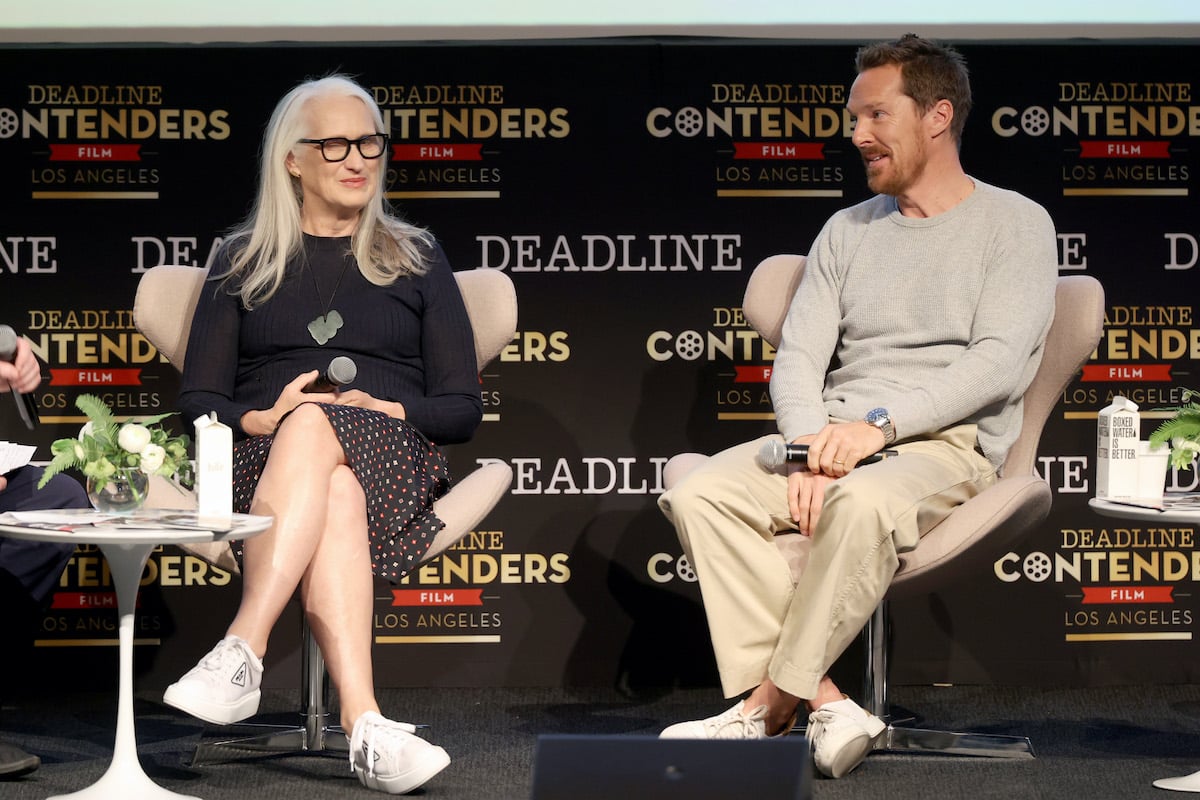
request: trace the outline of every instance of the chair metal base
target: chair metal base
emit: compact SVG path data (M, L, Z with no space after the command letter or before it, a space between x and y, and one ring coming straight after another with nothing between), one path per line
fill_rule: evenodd
M1032 759L1036 757L1031 740L1027 737L944 731L906 727L889 724L877 740L871 752L889 752L932 753L947 755L1015 759Z
M221 727L212 739L202 738L191 759L191 766L272 755L324 755L346 758L349 751L347 736L340 726L327 724L330 716L328 712L329 682L321 652L302 615L301 641L302 645L301 715L303 724L291 725L248 722Z
M346 735L340 727L321 724L311 727L307 718L304 726L273 725L262 723L249 723L223 727L218 738L201 741L194 752L190 765L196 766L270 755L318 755L348 758L349 745Z
M871 753L927 753L954 756L1017 759L1034 759L1036 755L1031 740L1027 737L925 729L908 726L916 720L913 715L906 713L881 718L888 725L876 740ZM805 735L807 726L802 723L792 729L792 734Z
M1026 737L924 729L908 726L915 720L912 714L898 716L888 702L888 646L890 639L888 605L886 600L878 606L863 632L863 640L867 656L863 679L863 693L866 709L889 725L876 741L872 752L938 753L948 755L1016 759L1031 759L1036 757L1031 740Z

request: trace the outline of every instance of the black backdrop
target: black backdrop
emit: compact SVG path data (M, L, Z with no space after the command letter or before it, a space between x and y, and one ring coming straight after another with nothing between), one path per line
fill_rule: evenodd
M262 129L276 99L299 80L340 69L373 90L392 126L389 194L409 219L435 231L456 269L502 268L517 284L520 333L482 378L488 418L475 440L449 452L460 475L482 459L507 459L518 473L510 494L462 546L397 589L379 585L376 612L378 675L384 686L616 684L636 688L712 682L712 661L693 577L655 503L666 458L683 450L711 451L772 429L763 371L773 355L739 316L742 291L753 265L774 252L806 252L821 223L835 210L867 196L843 110L856 42L667 38L605 40L222 46L0 46L0 317L29 337L45 363L39 452L80 424L73 398L85 390L106 395L120 416L172 410L178 378L133 329L129 310L140 272L161 262L205 266L224 230L247 212ZM1122 392L1149 410L1178 402L1200 350L1195 323L1196 203L1192 194L1200 111L1193 97L1197 42L964 42L976 92L962 156L971 175L1027 194L1050 209L1060 235L1060 272L1093 274L1106 286L1109 317L1105 338L1050 420L1038 464L1056 496L1051 519L987 571L931 597L897 604L894 682L1094 683L1192 680L1196 661L1194 593L1200 562L1191 527L1154 539L1090 512L1096 411ZM237 600L238 580L169 549L148 565L138 628L141 677L167 683L219 638ZM42 625L43 660L78 668L112 658L112 589L97 552L82 547ZM1098 587L1157 587L1145 602L1094 603ZM275 664L296 658L294 628L285 623L271 646ZM27 441L5 403L2 433ZM1174 488L1196 488L1194 472L1172 475ZM275 669L268 680L293 684L295 671ZM1135 557L1158 566L1132 577ZM1108 532L1081 547L1081 531Z

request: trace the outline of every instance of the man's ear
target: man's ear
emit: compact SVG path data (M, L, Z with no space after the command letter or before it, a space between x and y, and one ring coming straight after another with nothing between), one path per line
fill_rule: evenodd
M935 103L925 116L930 128L931 138L935 138L949 131L954 118L954 108L951 102L945 98L935 102Z

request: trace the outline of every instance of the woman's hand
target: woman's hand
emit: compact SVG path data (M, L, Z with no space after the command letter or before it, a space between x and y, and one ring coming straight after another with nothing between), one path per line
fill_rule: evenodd
M361 390L353 389L337 393L335 402L342 405L356 406L378 411L397 419L405 419L405 408L401 403L381 400Z
M271 408L262 410L252 410L243 415L241 422L242 430L249 435L264 435L272 433L286 414L302 403L309 402L336 404L339 400L338 392L320 393L303 391L320 373L316 370L302 374L286 385Z

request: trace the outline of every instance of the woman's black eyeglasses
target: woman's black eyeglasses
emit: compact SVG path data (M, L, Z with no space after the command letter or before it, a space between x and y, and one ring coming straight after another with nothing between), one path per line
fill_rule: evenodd
M333 137L322 139L299 139L300 143L319 145L323 159L329 162L339 162L344 160L349 156L351 144L356 146L360 155L365 159L375 159L383 155L387 148L388 134L376 133L353 140L343 137Z

